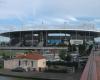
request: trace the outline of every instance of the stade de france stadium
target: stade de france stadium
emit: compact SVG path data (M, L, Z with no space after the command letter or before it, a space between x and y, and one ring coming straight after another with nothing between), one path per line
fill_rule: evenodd
M85 26L86 27L82 26L84 27L64 27L58 28L60 27L56 28L57 27L49 28L44 27L42 28L37 28L29 30L26 30L12 31L0 33L0 36L7 37L10 39L8 43L6 44L0 44L0 49L6 49L4 50L9 49L7 50L12 49L38 49L36 50L41 49L66 49L66 47L70 41L71 44L81 44L84 42L82 41L89 42L94 42L94 38L99 37L100 35L100 31L95 28L90 26L91 27Z

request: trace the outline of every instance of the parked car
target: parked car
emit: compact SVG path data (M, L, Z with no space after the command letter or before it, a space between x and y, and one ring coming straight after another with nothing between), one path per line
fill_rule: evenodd
M17 67L17 68L11 70L11 71L16 72L26 72L26 70L21 67Z

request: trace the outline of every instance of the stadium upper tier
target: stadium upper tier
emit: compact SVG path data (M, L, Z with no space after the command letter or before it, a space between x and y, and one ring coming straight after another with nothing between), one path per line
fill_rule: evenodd
M61 31L59 32L63 32L67 31L68 33L73 32L77 32L75 31L80 32L87 32L100 33L100 29L98 29L93 25L95 24L85 24L77 26L73 25L61 24L63 25L50 26L43 24L42 25L30 26L23 26L19 28L17 28L9 26L4 26L6 27L2 26L4 27L0 29L1 36L2 35L7 36L8 33L13 33L26 32L32 32L30 31L38 32L43 31L46 32L44 31L52 32L56 32L54 31L58 32Z
M0 36L5 36L5 37L9 37L9 35L16 36L16 35L19 35L21 33L21 34L31 34L32 33L38 34L42 32L44 33L46 32L46 33L58 33L61 34L64 33L64 34L76 34L77 33L77 34L84 35L85 34L85 35L89 35L90 34L91 36L94 36L94 37L100 37L100 31L90 30L88 28L87 30L79 30L79 29L74 29L72 30L72 29L45 29L43 30L43 29L37 30L36 28L35 30L9 31L9 32L3 32L3 33L0 33ZM10 37L11 37L11 36Z

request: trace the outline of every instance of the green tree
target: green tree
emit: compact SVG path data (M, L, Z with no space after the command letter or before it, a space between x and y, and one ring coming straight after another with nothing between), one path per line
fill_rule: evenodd
M75 45L71 45L69 42L68 48L68 52L72 52L77 50Z
M76 51L77 49L76 50L76 45L72 45L72 51Z
M63 60L67 59L66 58L66 50L61 50L59 54L59 57Z
M2 55L3 59L7 59L11 57L9 56L8 56L4 53L2 53Z
M66 61L70 62L72 58L72 56L68 53L66 57Z
M29 54L33 52L33 50L27 50L27 51L23 53L25 54Z
M86 55L86 44L84 42L83 44L78 46L79 48L79 54L82 55Z
M93 47L93 45L90 45L86 52L88 56L90 54Z
M2 53L3 60L6 56L5 53Z
M59 56L62 60L70 62L68 61L71 61L71 57L72 58L70 54L71 53L69 53L65 50L61 50Z
M69 42L68 48L68 52L72 52L73 50L72 51L72 46Z

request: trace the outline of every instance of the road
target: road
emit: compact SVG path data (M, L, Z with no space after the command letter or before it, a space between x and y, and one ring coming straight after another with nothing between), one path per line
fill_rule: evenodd
M0 76L0 80L31 80L33 79L28 79L16 78L12 77Z

